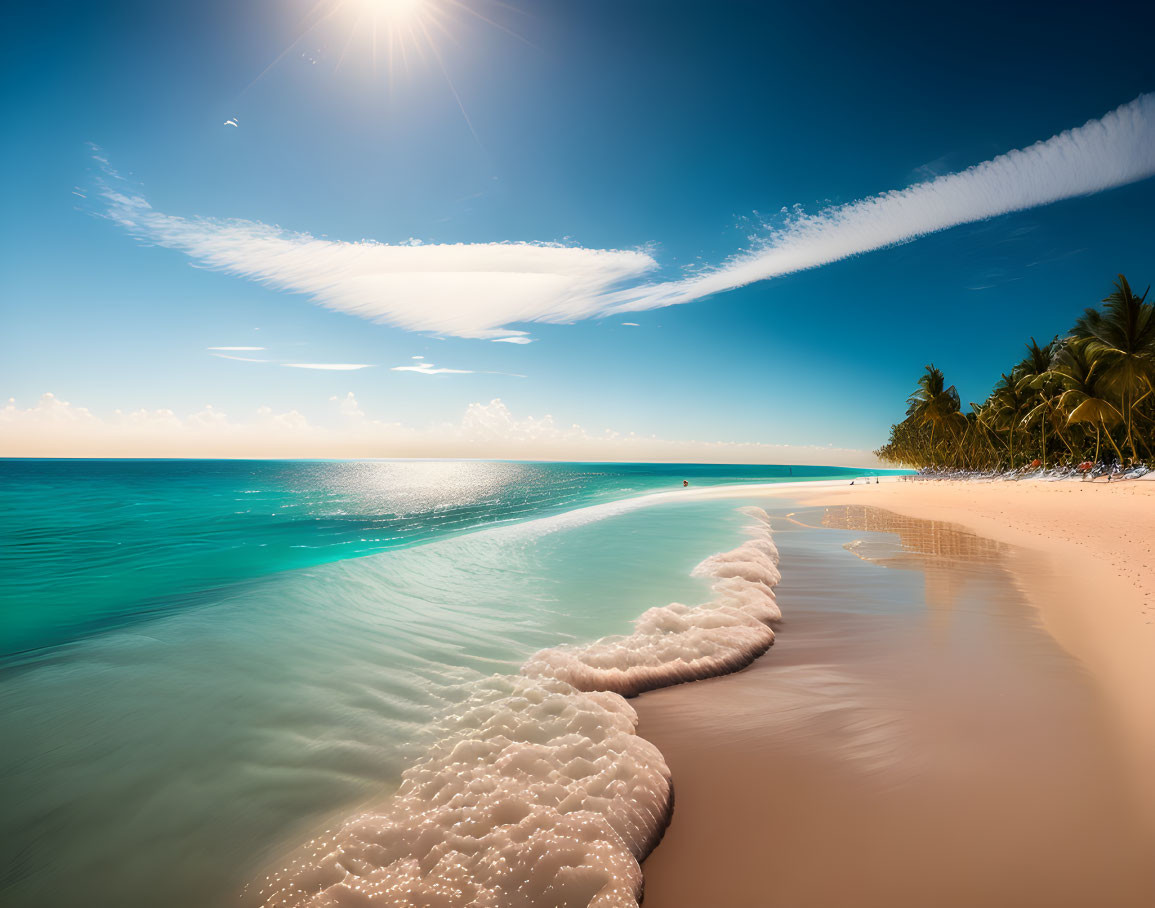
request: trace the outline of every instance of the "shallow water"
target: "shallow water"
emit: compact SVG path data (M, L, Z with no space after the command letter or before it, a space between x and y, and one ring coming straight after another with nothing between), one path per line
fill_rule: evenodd
M197 906L224 904L266 868L333 821L390 795L402 770L429 744L428 731L441 710L468 694L469 685L489 673L515 673L528 656L541 648L628 630L631 620L651 605L704 599L708 583L689 574L701 557L740 541L744 521L732 502L701 502L622 512L609 508L600 522L558 517L453 538L392 552L277 574L236 588L211 606L186 608L61 647L0 675L0 782L2 786L3 902L16 907L91 904Z
M678 806L663 844L646 863L647 906L875 905L882 906L1145 906L1155 903L1150 847L1122 771L1124 762L1094 689L1079 664L1056 646L1007 575L1005 548L951 526L906 518L870 508L792 509L770 505L785 578L777 591L784 616L774 649L742 674L645 694L639 700L640 732L663 750L678 786Z
M695 488L723 483L768 482L853 476L859 473L839 467L411 461L0 460L0 666L115 627L233 597L236 584L277 572L420 544L485 527L530 520L584 506L692 483Z

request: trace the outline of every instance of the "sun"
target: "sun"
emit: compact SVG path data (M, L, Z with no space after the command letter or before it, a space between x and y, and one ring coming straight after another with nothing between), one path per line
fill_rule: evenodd
M377 18L391 24L398 24L410 21L415 17L420 16L422 9L426 4L427 0L359 0L360 5Z
M319 0L306 22L299 41L312 40L324 48L323 56L329 59L337 69L350 66L377 72L385 71L391 77L409 68L419 60L432 60L443 69L439 44L452 37L461 14L474 12L467 0Z
M422 70L433 68L446 83L471 132L473 128L459 92L453 82L444 49L462 45L469 22L479 22L508 34L518 40L526 40L489 14L491 6L496 12L514 9L502 0L315 0L296 27L296 38L248 84L255 85L287 58L298 56L313 64L329 64L334 71L349 72L353 79L379 84L391 93L404 82L403 77L418 75Z

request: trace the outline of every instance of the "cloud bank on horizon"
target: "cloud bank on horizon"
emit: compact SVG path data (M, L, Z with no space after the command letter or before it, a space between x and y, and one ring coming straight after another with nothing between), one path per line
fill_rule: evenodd
M558 423L552 416L518 418L501 399L468 404L459 421L415 427L370 417L351 392L330 398L330 424L320 426L295 409L280 413L265 405L239 420L210 405L184 416L170 409L119 411L103 416L46 392L34 405L22 407L12 398L0 410L0 457L319 457L464 458L616 461L633 462L782 463L877 468L877 459L868 451L830 446L675 440L615 431L591 432L579 425Z
M1148 93L1096 119L1023 149L1013 150L959 172L811 214L798 213L754 247L710 269L673 281L645 282L660 265L648 250L595 249L546 243L388 244L369 240L342 242L289 232L255 221L173 216L156 211L97 155L109 178L100 187L105 215L141 240L183 252L197 262L286 291L304 294L321 306L412 331L514 343L530 342L526 331L508 326L531 323L561 323L688 303L759 281L805 270L965 224L1139 181L1155 174L1155 94Z

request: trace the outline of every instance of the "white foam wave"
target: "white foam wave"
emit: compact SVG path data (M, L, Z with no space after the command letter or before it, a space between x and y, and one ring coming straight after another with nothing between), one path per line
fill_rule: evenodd
M522 669L529 677L562 679L581 690L608 690L630 697L647 690L737 671L752 662L772 645L775 636L768 624L782 617L772 590L781 578L777 567L778 553L771 537L770 519L762 508L754 507L740 509L756 521L748 528L752 538L732 551L709 557L694 569L693 575L717 578L714 600L692 608L678 603L648 610L636 620L633 634L606 637L590 644L556 647L536 653Z
M266 878L259 893L263 905L287 908L362 908L369 905L498 908L581 906L637 908L644 886L640 864L662 837L672 811L673 793L668 766L655 746L635 734L637 715L621 695L732 671L745 667L774 642L769 623L781 617L772 591L779 578L769 516L760 508L743 508L752 519L750 539L732 551L705 559L693 573L715 578L713 600L693 608L676 603L649 610L637 619L633 635L606 638L582 647L559 647L541 651L527 662L520 676L495 676L476 683L466 700L433 731L437 743L423 760L405 772L399 790L381 811L363 813L305 846L288 867Z
M384 812L363 814L309 844L288 868L267 878L260 895L267 906L479 906L636 906L643 890L640 863L661 838L673 803L669 771L658 749L634 733L637 715L621 697L603 692L582 693L559 680L496 676L481 683L459 712L443 723L441 740L424 760L404 773L402 785Z
M802 480L754 483L736 483L644 493L633 497L575 508L562 513L504 525L484 528L476 531L498 538L515 538L539 536L554 532L571 529L629 513L644 508L668 504L698 502L732 498L752 498L794 494L803 491L819 490L847 485L847 480L840 478L825 480ZM900 476L882 476L879 481L886 483L898 481Z

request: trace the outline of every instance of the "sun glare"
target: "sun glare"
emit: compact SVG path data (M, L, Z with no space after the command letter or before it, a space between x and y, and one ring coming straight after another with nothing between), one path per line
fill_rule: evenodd
M390 23L403 23L420 14L422 8L425 4L425 0L360 0L360 4L380 19Z
M462 32L469 20L480 22L524 41L522 37L484 12L489 7L511 9L499 0L317 0L298 25L296 37L248 86L256 84L287 58L296 55L313 64L328 64L334 71L349 72L354 79L376 82L392 93L403 75L416 74L418 70L432 68L444 79L471 132L473 128L459 92L454 84L443 48L461 44L466 37Z

